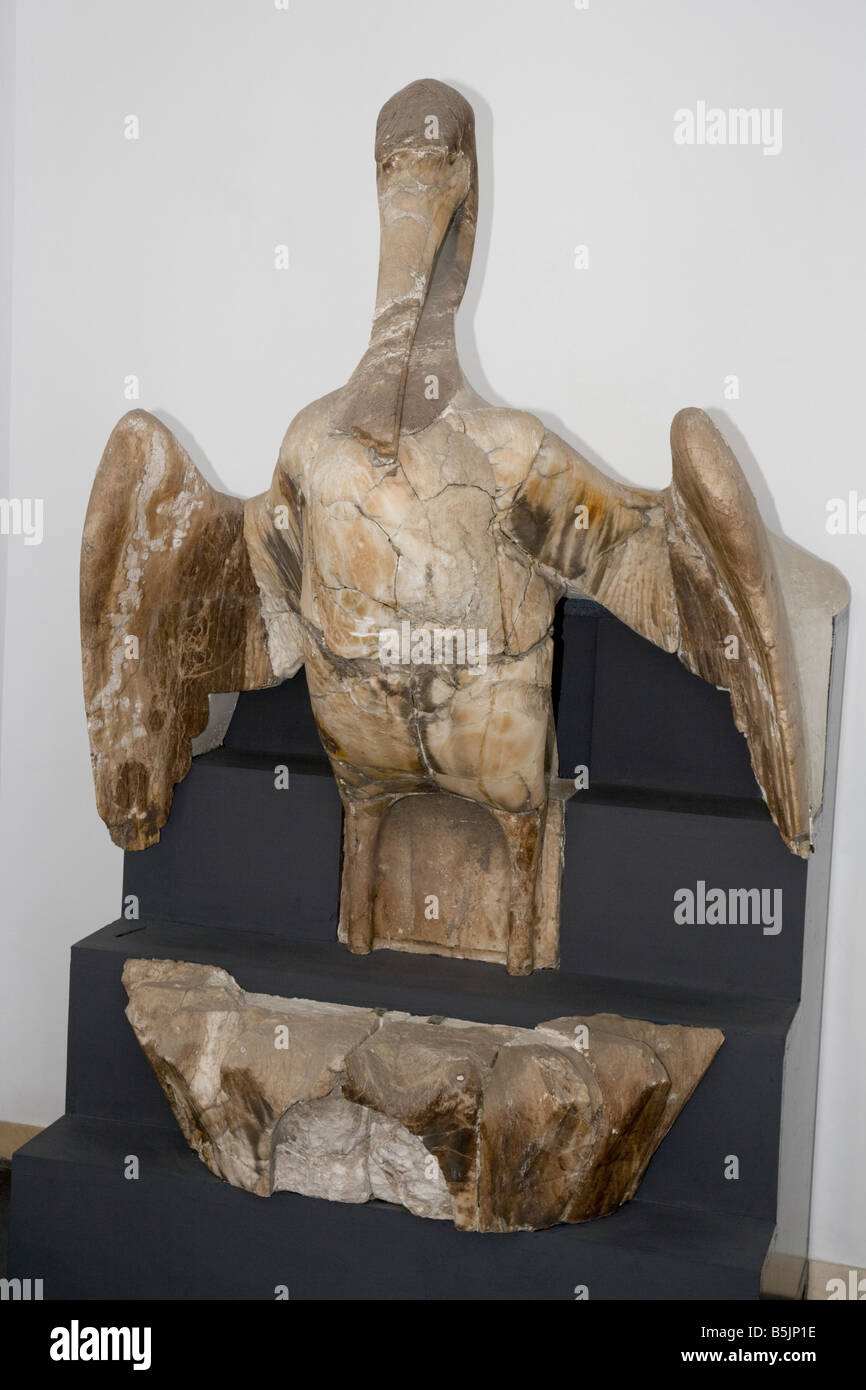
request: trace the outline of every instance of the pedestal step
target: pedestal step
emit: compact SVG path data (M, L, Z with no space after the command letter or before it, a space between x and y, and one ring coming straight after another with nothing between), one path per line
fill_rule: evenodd
M387 951L357 958L337 943L291 942L269 936L204 929L200 926L147 920L135 925L118 921L74 946L71 972L67 1112L176 1128L169 1106L124 1014L127 998L120 979L124 961L130 957L177 959L222 966L247 990L293 997L528 1027L558 1016L609 1011L657 1022L719 1027L727 1038L699 1087L652 1160L641 1187L642 1196L665 1203L770 1218L775 1212L782 1063L793 1007L785 1001L758 1000L551 971L511 980L496 965ZM738 1177L731 1177L731 1156L737 1159Z
M566 844L560 934L562 970L637 979L793 999L799 996L804 906L808 865L788 852L760 802L604 787L577 794L566 806ZM294 755L281 764L264 756L220 750L201 756L177 790L172 815L157 846L125 856L124 897L134 895L140 915L330 942L336 937L339 902L341 806L327 762ZM712 907L701 913L701 896L720 889L726 898L723 921L714 923ZM675 920L680 889L695 895L695 921ZM447 915L448 887L431 876L423 893L437 894ZM278 786L275 765L288 768L288 788Z
M762 1264L772 1235L772 1222L660 1204L640 1197L602 1221L529 1233L485 1235L456 1231L450 1223L416 1218L403 1209L380 1203L354 1206L281 1193L262 1199L219 1181L190 1153L178 1131L68 1115L40 1134L15 1155L9 1276L43 1278L45 1299L275 1299L282 1290L299 1300L519 1300L630 1299L634 1300L757 1299ZM138 1160L138 1179L125 1178L131 1156Z

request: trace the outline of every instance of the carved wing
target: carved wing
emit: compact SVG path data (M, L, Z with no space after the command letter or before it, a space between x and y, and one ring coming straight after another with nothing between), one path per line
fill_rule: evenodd
M607 478L562 441L548 433L502 524L503 531L582 594L594 599L655 644L677 654L689 671L730 692L734 721L747 740L756 777L775 822L791 851L806 856L810 851L810 815L806 739L793 637L769 537L741 468L719 431L702 410L688 409L676 415L671 432L673 480L661 493L629 488Z
M83 680L97 807L115 842L125 849L142 849L157 841L170 809L174 785L185 776L191 762L191 742L208 724L208 694L260 688L277 683L268 653L257 588L244 545L242 502L210 487L169 429L150 414L133 410L120 421L109 438L92 488L82 540L80 589Z

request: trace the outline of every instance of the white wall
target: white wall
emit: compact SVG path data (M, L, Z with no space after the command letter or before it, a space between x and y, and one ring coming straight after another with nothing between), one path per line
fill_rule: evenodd
M833 890L813 1244L816 1257L866 1265L862 1005L866 972L862 879L866 733L856 703L865 678L866 537L830 537L825 528L826 500L866 486L863 463L864 19L858 0L726 0L593 0L583 13L569 0L392 0L290 0L286 13L267 0L34 0L17 6L11 495L45 498L46 538L37 548L10 537L2 743L3 973L0 983L0 1117L47 1123L62 1111L68 945L118 914L121 862L94 810L80 688L77 601L78 542L92 476L111 425L124 410L123 377L140 375L143 405L167 418L211 477L244 496L266 487L284 428L300 406L346 379L366 344L377 266L377 219L371 148L379 104L406 81L432 75L457 84L476 106L482 181L481 238L460 334L467 370L493 399L532 409L609 469L646 486L668 481L668 422L682 404L700 404L725 420L771 524L846 572L855 596ZM783 108L783 153L771 158L757 148L677 148L672 139L674 109L708 104ZM291 270L272 269L273 245L290 244ZM574 244L589 244L590 269L573 269ZM140 116L141 139L122 138L126 115ZM723 379L739 375L741 399L725 401Z
M3 193L0 197L0 498L9 496L9 449L11 358L11 308L12 274L15 98L15 14L13 5L0 1L0 189ZM7 553L0 538L0 720L2 722L3 622L6 606Z

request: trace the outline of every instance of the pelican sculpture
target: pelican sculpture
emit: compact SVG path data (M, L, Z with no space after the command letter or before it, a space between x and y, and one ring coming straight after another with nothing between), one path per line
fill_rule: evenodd
M131 411L114 428L96 476L84 530L81 577L84 684L98 809L117 844L135 851L153 844L168 816L173 788L190 767L192 741L207 725L209 694L264 688L305 669L312 707L345 811L340 934L357 954L375 946L376 856L384 819L397 802L426 793L451 798L459 834L460 807L481 806L498 828L508 863L504 961L512 975L556 963L548 928L559 902L538 888L544 874L555 879L562 834L561 802L553 796L555 740L551 694L554 607L565 593L590 597L705 680L730 692L733 719L746 739L758 784L784 841L799 856L810 851L810 817L818 803L791 613L792 602L844 602L844 581L830 568L767 532L743 472L717 427L699 408L680 411L671 425L672 482L662 491L626 486L604 475L530 413L491 405L465 380L455 345L455 317L468 278L476 227L478 179L472 108L457 90L423 79L395 94L379 112L375 149L382 246L370 344L347 384L301 410L287 430L269 490L245 503L212 489L164 423L141 410ZM412 659L383 661L382 632L411 632ZM474 662L454 641L436 650L436 633L477 636Z

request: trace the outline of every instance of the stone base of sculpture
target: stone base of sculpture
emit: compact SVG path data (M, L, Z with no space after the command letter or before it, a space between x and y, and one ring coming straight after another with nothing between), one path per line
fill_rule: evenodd
M608 1014L552 1019L529 1029L247 993L221 968L173 961L129 959L122 974L129 997L127 1016L189 1143L215 1175L261 1196L284 1190L345 1202L386 1201L401 1204L419 1216L453 1221L457 1229L486 1232L533 1230L605 1216L633 1196L649 1161L724 1041L719 1030L658 1025Z

